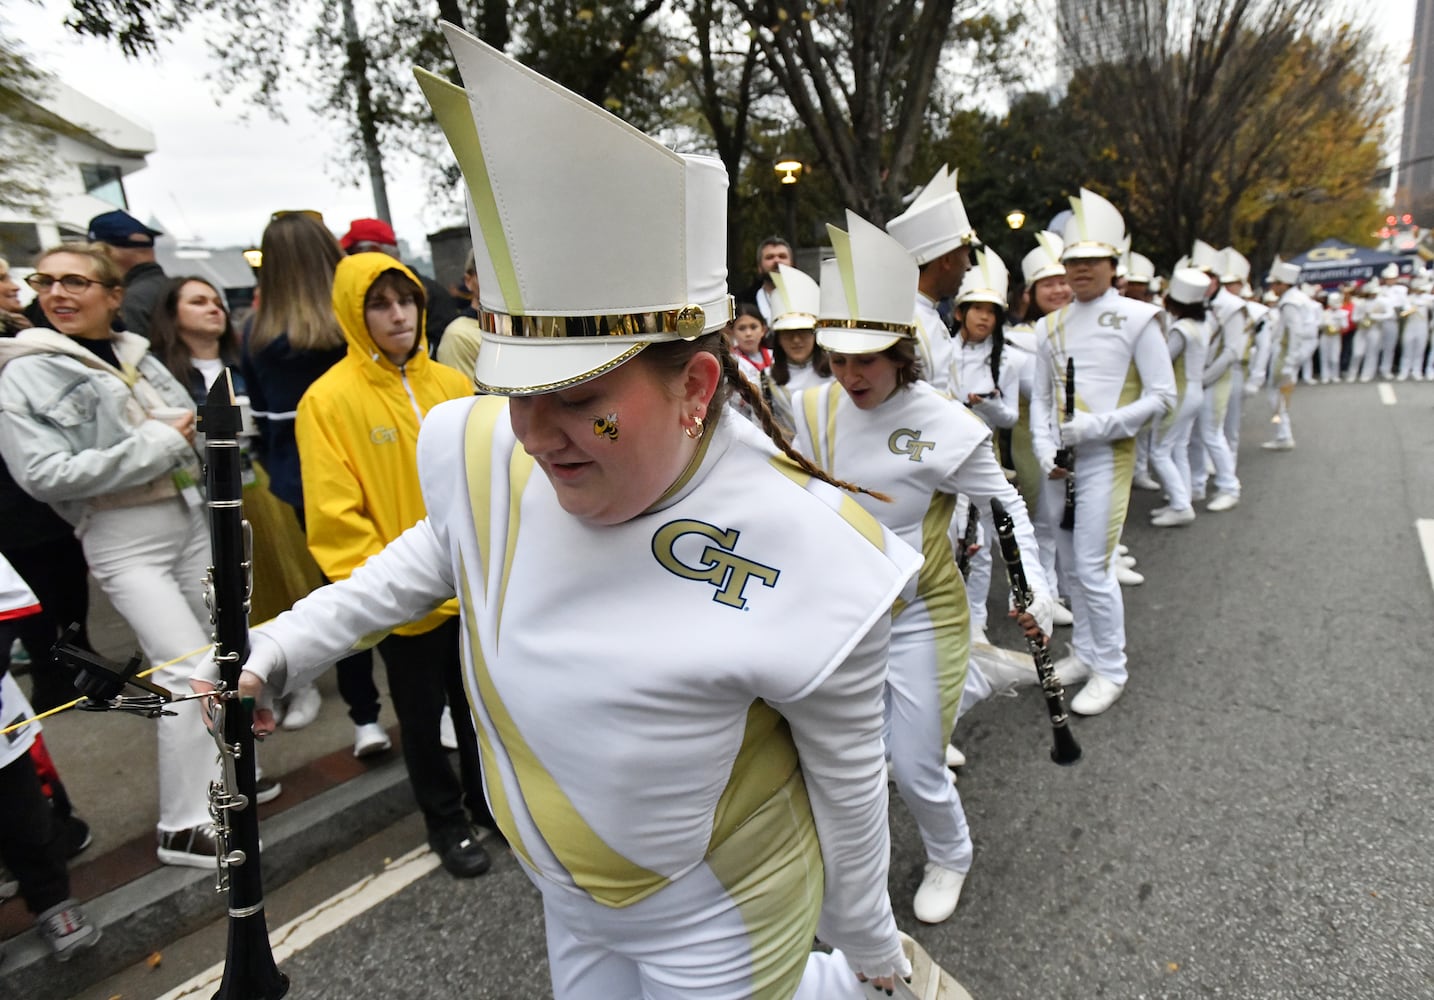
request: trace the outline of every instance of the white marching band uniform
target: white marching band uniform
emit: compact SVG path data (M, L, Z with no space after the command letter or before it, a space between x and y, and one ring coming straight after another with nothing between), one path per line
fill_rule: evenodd
M1357 365L1359 381L1370 382L1382 367L1382 346L1387 337L1392 343L1397 337L1397 316L1391 288L1382 284L1371 281L1372 296L1364 300L1364 306L1355 335L1357 339L1354 350L1360 360ZM1352 361L1351 370L1352 375L1357 363Z
M1062 592L1070 597L1074 619L1072 646L1075 657L1095 674L1122 687L1127 680L1123 598L1115 574L1115 552L1127 511L1134 460L1134 434L1148 421L1166 413L1177 396L1172 366L1160 323L1158 307L1122 297L1113 288L1091 302L1075 302L1037 322L1038 351L1031 414L1035 451L1044 471L1055 468L1056 451L1060 446L1067 357L1075 360L1078 420L1090 435L1076 445L1076 520L1072 532L1052 525L1045 530L1057 540ZM1059 521L1064 504L1065 480L1046 480L1040 516Z
M1207 347L1202 384L1203 392L1188 450L1192 497L1199 500L1205 496L1212 466L1215 492L1238 498L1241 491L1237 470L1237 445L1229 439L1226 431L1230 408L1239 407L1244 377L1242 363L1249 347L1250 325L1246 302L1221 286L1207 304Z
M939 391L950 396L953 390L953 370L956 348L955 342L937 309L937 303L925 294L917 292L915 322L918 356L922 363L925 380Z
M1319 335L1320 382L1326 384L1340 380L1340 365L1341 343L1350 314L1342 308L1344 300L1340 292L1330 292L1321 317Z
M1399 380L1415 379L1422 380L1424 376L1424 360L1429 341L1431 308L1434 304L1434 296L1429 293L1427 280L1421 278L1411 284L1410 293L1404 310L1401 337L1401 355L1398 373Z
M1395 354L1400 342L1401 318L1407 306L1410 289L1398 281L1399 271L1397 264L1389 264L1383 272L1383 291L1389 305L1389 315L1379 320L1379 354L1378 373L1387 380L1394 377Z
M1164 487L1171 512L1192 511L1192 475L1188 459L1191 433L1203 408L1203 381L1209 333L1208 324L1192 319L1180 319L1173 324L1166 335L1177 388L1177 399L1173 409L1157 421L1151 455L1151 465ZM1170 296L1185 292L1202 297L1204 288L1186 287L1200 284L1204 273L1192 270L1178 271L1172 279Z
M1267 326L1269 335L1256 359L1252 363L1251 377L1254 384L1266 387L1276 427L1274 443L1282 447L1292 447L1294 442L1287 392L1281 391L1296 384L1301 364L1317 348L1319 306L1297 286L1298 270L1295 265L1282 263L1274 265L1271 274L1290 284L1274 308Z

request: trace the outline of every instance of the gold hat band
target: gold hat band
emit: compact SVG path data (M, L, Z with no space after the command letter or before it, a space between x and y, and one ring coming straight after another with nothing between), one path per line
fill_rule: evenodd
M577 338L620 336L644 336L666 339L672 338L695 339L708 329L723 326L734 316L733 298L729 295L703 305L689 304L678 309L651 312L561 316L515 315L479 308L478 320L484 332L511 337L572 339Z
M914 337L914 325L855 319L842 319L818 318L816 322L816 330L853 330L894 334L906 337Z

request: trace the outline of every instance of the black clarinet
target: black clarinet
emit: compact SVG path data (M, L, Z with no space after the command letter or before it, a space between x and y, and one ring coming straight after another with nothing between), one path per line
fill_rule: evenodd
M1065 704L1063 687L1053 668L1045 638L1032 638L1028 636L1026 642L1034 663L1048 711L1053 740L1051 759L1059 765L1070 766L1080 760L1082 752L1071 730L1069 716ZM999 500L992 499L991 506L998 542L1010 582L1015 610L1019 613L1026 612L1033 598L1026 576L1012 518Z
M240 671L249 654L248 617L252 570L249 524L243 518L241 453L239 439L242 421L228 371L213 386L201 411L200 430L205 434L206 472L212 562L205 595L214 627L215 656L220 672L220 696L212 700L213 729L220 751L223 778L210 784L210 805L217 836L218 889L228 889L229 917L225 972L215 1000L277 1000L286 994L290 982L275 964L267 930L260 865L260 842L255 789L255 740L252 730L252 711L237 696Z
M1076 484L1074 476L1075 472L1076 458L1074 447L1063 447L1057 451L1056 460L1058 466L1066 470L1065 485L1065 504L1060 525L1063 530L1073 530L1075 524L1076 506ZM1066 369L1064 421L1073 420L1076 410L1075 367L1073 358L1067 357Z
M972 547L976 545L978 540L979 520L979 514L976 506L973 502L968 504L968 514L965 529L959 541L960 548L956 555L958 569L964 579L968 574L970 565Z

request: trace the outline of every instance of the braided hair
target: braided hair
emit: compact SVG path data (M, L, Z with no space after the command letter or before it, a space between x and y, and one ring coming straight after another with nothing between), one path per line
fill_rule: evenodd
M756 416L762 429L782 454L809 475L847 492L865 494L884 502L890 502L890 496L836 478L799 453L777 423L761 392L748 381L741 371L733 353L725 347L719 330L688 341L679 340L652 344L639 356L662 369L679 372L697 353L710 353L719 359L723 376L710 402L711 426L715 428L722 417L728 399L735 392Z

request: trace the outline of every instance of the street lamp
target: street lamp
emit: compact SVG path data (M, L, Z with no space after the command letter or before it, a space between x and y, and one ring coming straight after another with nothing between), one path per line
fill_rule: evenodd
M786 237L789 245L795 248L796 242L795 232L796 228L796 186L804 169L803 162L791 154L784 154L779 156L774 165L774 169L778 176L784 195L786 214Z
M1026 214L1022 211L1018 209L1008 212L1005 218L1009 228L1012 230L1020 230L1024 225L1026 218Z

